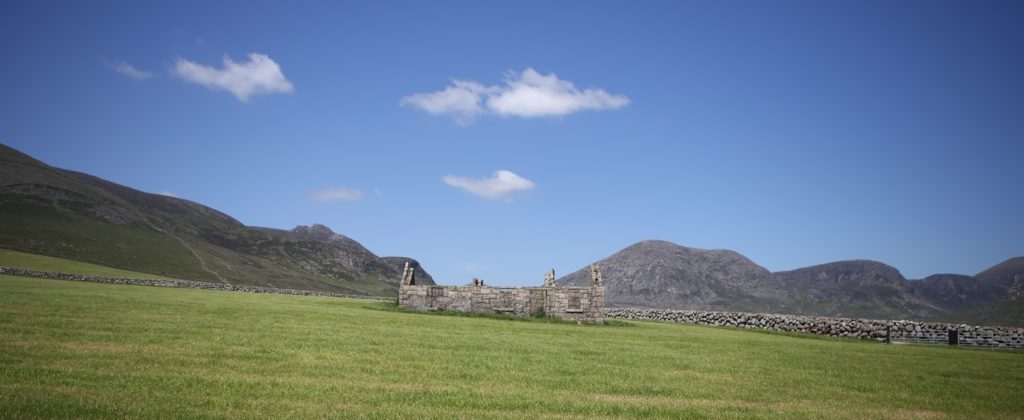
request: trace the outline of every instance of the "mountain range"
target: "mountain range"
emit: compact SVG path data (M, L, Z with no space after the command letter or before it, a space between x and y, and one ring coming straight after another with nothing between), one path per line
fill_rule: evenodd
M286 230L246 226L226 214L184 199L143 192L83 173L55 168L4 145L0 147L0 247L67 258L119 268L191 280L384 296L396 295L404 262L410 262L417 270L417 279L422 283L432 283L432 279L415 260L403 257L379 257L354 240L317 224Z
M287 230L246 226L224 213L188 200L140 191L83 173L53 167L11 148L0 144L0 247L184 279L382 296L396 296L403 266L410 263L420 284L435 284L431 277L416 260L406 257L379 257L355 240L316 223ZM690 248L664 241L642 241L595 263L603 270L608 306L741 311L876 318L903 318L999 325L1024 325L1024 256L1008 260L972 276L940 273L920 280L907 280L897 269L880 262L864 260L841 261L774 273L734 251ZM561 285L586 285L590 279L586 267L556 280Z
M690 248L664 241L650 240L637 243L594 263L601 268L606 288L606 303L610 306L739 311L893 319L902 318L1019 325L1024 324L1024 297L1024 257L1013 258L975 275L936 274L920 280L908 280L895 268L880 262L865 260L838 261L789 271L771 272L735 251ZM588 266L556 280L557 285L585 286L590 281Z

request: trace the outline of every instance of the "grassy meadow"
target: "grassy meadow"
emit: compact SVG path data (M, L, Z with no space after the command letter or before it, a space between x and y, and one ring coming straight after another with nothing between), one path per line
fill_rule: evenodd
M402 312L386 302L83 283L0 276L0 418L74 417L452 417L729 417L896 418L1019 417L1024 413L1024 352L885 345L875 343L651 322L619 322L609 327Z
M92 275L114 277L167 280L171 278L157 275L124 270L93 264L78 261L23 252L0 248L0 266L12 267L31 270Z

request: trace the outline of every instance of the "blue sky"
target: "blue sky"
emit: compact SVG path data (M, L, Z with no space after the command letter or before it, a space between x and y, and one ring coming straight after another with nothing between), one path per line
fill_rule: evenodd
M320 222L359 241L378 254L417 257L442 284L463 284L475 275L493 284L540 284L548 267L565 274L643 239L661 239L692 247L734 249L774 272L841 259L876 259L895 266L912 279L940 272L972 274L1024 251L1024 78L1024 3L919 1L797 2L712 1L698 2L42 2L7 1L0 5L0 141L56 166L83 171L145 191L170 193L219 209L249 225L285 228Z

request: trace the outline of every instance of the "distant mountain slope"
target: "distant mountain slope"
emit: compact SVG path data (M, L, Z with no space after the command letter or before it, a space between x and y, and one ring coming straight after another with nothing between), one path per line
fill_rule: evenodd
M425 285L432 285L436 284L431 275L425 271L419 262L414 259L406 257L381 257L400 272L404 269L404 265L408 262L414 271L414 279L416 284Z
M1024 299L1018 298L1016 299L1007 299L977 306L956 314L956 322L961 322L976 325L995 325L1017 327L1024 327Z
M14 149L0 145L0 234L0 247L79 260L124 269L196 280L377 295L396 295L401 272L390 262L378 257L354 240L335 233L323 225L301 226L291 231L249 227L218 211L187 200L142 192L83 173L53 168Z
M958 318L968 322L987 325L1002 325L1024 327L1024 257L1015 257L1007 260L981 272L974 276L985 287L1003 295L1000 299L994 302L981 304L967 309L962 313L958 314Z
M1004 325L1024 325L1024 320L1009 323L1004 320L1013 317L1014 304L997 304L1008 297L1003 285L1010 284L1007 280L1024 278L1024 273L1014 271L1019 266L1016 258L985 271L991 275L989 280L957 275L936 275L920 281L907 280L897 269L880 262L864 260L839 261L788 271L771 273L740 254L727 250L704 250L686 247L663 241L643 241L596 262L601 267L606 287L606 303L611 306L660 307L666 308L741 311L877 318L902 318L955 320L968 318L962 312L973 308L976 320L987 316L986 306L997 312L990 319L1002 319ZM556 280L558 284L577 286L589 284L589 270L584 268Z
M685 247L664 241L648 240L633 245L595 263L601 268L606 287L606 302L615 306L657 307L691 309L705 309L721 307L758 309L764 306L760 301L765 297L756 292L759 284L769 276L769 272L738 253L726 250L707 250ZM589 284L590 280L588 266L557 280L558 285L580 286Z
M953 274L937 274L918 281L910 282L916 294L932 304L948 311L955 312L963 311L977 306L995 302L1006 297L1006 292L975 277Z
M1017 257L1009 259L979 273L973 276L983 282L1002 290L1008 290L1016 286L1024 283L1024 257Z
M786 302L782 307L795 314L823 314L853 317L888 318L910 317L919 319L933 317L940 314L942 310L919 298L914 294L912 286L897 269L880 262L867 260L849 260L829 263L771 274L774 282L784 293Z

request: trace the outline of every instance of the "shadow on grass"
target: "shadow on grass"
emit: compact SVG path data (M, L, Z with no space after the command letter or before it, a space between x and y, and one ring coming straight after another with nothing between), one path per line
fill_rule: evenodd
M396 303L386 302L369 302L361 306L366 309L372 310L430 316L440 316L489 319L519 322L525 322L602 327L630 327L637 326L633 323L621 320L611 319L606 319L604 324L591 324L540 316L523 317L519 317L511 315L492 313L483 313L452 311L444 310L433 310L425 312L400 308Z

